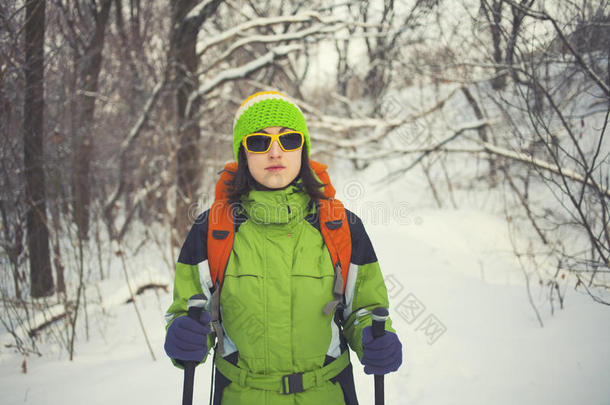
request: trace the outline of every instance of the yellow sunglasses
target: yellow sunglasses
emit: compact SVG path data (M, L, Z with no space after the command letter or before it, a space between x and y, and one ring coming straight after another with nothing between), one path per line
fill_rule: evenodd
M255 133L248 134L243 138L242 143L246 151L253 153L264 153L268 152L273 142L277 140L282 150L287 152L297 150L302 147L304 141L304 137L303 133L296 131L288 131L277 134Z

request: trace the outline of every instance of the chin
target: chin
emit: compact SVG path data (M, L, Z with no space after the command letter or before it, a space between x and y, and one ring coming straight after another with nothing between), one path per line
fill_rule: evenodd
M282 181L273 181L266 184L266 187L271 188L277 189L282 188L288 185L289 183L290 182Z
M262 176L261 180L257 180L260 184L268 188L281 188L286 184L287 184L282 177L278 176L269 176L267 173L267 176Z

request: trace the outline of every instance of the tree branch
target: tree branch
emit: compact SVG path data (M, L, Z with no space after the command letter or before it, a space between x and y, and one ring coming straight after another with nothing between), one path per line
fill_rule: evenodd
M572 171L565 168L559 168L558 166L526 154L505 149L502 148L487 142L483 142L479 140L473 140L483 147L485 151L513 160L529 164L541 169L560 175L591 187L605 196L610 198L610 190L607 188L594 182L590 177L586 178Z
M273 48L267 53L261 57L243 65L235 68L225 70L211 79L207 81L194 92L190 94L186 105L185 112L186 117L190 116L190 112L192 105L202 97L223 83L227 81L245 77L249 74L261 68L270 64L278 58L286 55L289 53L302 49L301 45L294 44L294 45L281 46Z

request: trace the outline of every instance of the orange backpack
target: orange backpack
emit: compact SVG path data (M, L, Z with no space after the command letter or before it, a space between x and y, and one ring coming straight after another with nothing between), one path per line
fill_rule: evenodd
M336 274L335 295L344 294L350 262L352 245L350 232L343 204L335 198L335 189L330 183L329 175L326 171L327 165L310 160L310 165L321 182L325 184L324 189L324 195L329 198L319 200L320 229L326 245L330 253ZM210 209L208 220L208 235L207 244L208 260L212 282L214 286L221 287L225 271L232 248L234 237L234 220L231 206L228 203L225 181L229 181L237 169L237 162L231 162L226 164L216 185L215 192L215 200Z

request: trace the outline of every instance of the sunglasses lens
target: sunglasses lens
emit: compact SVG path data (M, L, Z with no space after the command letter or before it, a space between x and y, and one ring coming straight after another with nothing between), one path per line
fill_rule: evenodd
M293 132L291 133L287 133L283 135L279 138L282 145L285 150L294 150L299 148L302 144L302 135L299 133Z
M254 152L262 152L266 150L269 146L271 139L271 137L263 135L251 135L246 140L246 145L248 150Z

